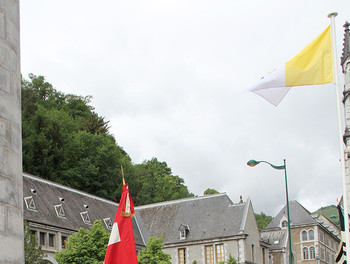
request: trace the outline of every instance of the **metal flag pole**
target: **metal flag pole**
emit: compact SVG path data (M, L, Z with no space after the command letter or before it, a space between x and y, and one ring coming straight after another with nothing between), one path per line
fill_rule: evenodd
M344 220L345 224L344 223L345 228L346 250L348 253L349 241L349 222L348 201L348 197L346 187L346 179L345 160L345 156L343 138L342 120L341 109L341 105L340 90L338 76L338 60L336 46L335 18L339 13L334 12L327 15L331 20L331 35L333 66L333 70L334 80L336 93L337 107L338 123L338 127L340 150L341 170L343 193Z

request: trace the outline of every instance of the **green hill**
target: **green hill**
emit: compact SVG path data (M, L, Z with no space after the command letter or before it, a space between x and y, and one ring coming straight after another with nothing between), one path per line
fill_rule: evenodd
M322 207L316 211L311 214L314 214L323 215L326 217L335 224L339 227L340 227L338 211L336 206L334 205L329 205L331 206Z

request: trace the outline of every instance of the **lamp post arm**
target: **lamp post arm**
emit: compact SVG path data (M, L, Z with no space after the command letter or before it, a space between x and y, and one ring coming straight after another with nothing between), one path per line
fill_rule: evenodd
M265 161L257 161L260 163L261 162L269 164L272 168L279 170L283 170L284 168L284 171L286 167L285 163L285 159L284 161L284 165L280 166L278 166L274 165L269 162Z

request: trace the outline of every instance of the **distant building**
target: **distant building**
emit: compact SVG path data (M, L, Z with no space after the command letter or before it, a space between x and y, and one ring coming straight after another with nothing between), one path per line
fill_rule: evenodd
M245 202L233 203L225 193L189 198L136 207L133 227L137 252L144 248L150 237L163 235L164 247L164 252L170 254L172 263L181 264L190 264L195 260L200 264L218 263L227 260L230 254L241 263L267 263L268 255L268 244L261 241L252 206L249 199ZM64 248L69 235L73 234L81 228L90 228L95 220L102 219L106 230L111 230L118 204L114 202L92 195L40 178L23 173L24 218L29 222L30 227L46 254L47 263L57 263L54 258L54 254Z
M338 246L340 241L340 229L324 216L313 215L300 204L296 201L290 201L289 205L290 209L290 220L293 257L294 257L294 263L313 263L317 264L326 263L334 264L335 256L338 250ZM263 231L261 237L263 240L271 245L269 251L269 264L283 264L288 263L289 259L288 232L288 224L287 220L286 205L282 209Z

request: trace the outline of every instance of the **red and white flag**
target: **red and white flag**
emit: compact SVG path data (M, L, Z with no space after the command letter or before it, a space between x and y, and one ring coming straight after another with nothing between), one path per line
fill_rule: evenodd
M134 206L131 197L129 193L128 184L123 185L122 193L120 201L115 218L110 237L104 261L104 264L137 264L137 257L131 218L134 214Z

